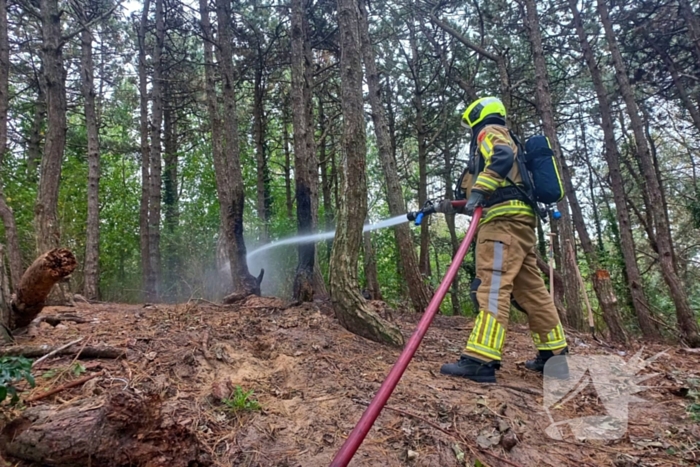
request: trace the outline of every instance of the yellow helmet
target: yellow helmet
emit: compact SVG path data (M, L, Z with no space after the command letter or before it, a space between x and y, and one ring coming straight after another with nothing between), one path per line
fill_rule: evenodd
M506 110L501 100L495 97L485 97L477 100L468 106L462 116L462 120L463 124L471 128L483 121L488 116L496 115L504 119L506 118Z

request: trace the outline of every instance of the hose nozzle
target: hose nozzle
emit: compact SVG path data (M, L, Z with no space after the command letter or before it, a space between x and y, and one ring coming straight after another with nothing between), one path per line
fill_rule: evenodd
M412 212L407 212L407 219L415 223L413 224L417 226L421 225L423 218L427 215L432 214L436 212L433 202L430 200L428 200L420 211Z

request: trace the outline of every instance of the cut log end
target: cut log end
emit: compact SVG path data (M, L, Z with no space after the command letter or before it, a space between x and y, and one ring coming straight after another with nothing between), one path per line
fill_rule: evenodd
M77 266L76 258L69 249L53 249L39 256L24 273L17 288L17 292L12 302L12 311L9 325L10 329L25 327L39 314L45 305L48 296L55 284L71 275Z

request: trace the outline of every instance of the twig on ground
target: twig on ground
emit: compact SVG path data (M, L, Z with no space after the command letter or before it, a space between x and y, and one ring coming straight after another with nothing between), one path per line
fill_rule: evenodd
M38 323L45 322L49 324L54 327L61 323L65 321L72 322L80 324L90 322L90 321L79 316L71 314L66 314L62 315L50 315L40 316L38 319L34 320L34 323Z
M84 336L79 338L60 347L59 347L43 356L34 361L32 365L32 368L41 362L55 355L61 351L70 347L75 344L76 344L84 339Z
M76 351L70 348L59 350L54 347L18 346L14 346L0 349L0 356L23 356L27 358L33 358L42 357L56 350L55 355L63 356L76 354ZM117 359L126 356L126 349L109 346L90 346L78 351L78 358L90 359L92 358Z
M542 392L539 392L535 390L523 387L514 386L510 385L499 384L498 386L500 387L514 390L528 394L538 396L543 396Z
M67 389L75 387L81 385L90 380L96 377L104 374L104 372L99 372L70 382L55 388L43 393L25 399L25 403L34 402L45 398Z

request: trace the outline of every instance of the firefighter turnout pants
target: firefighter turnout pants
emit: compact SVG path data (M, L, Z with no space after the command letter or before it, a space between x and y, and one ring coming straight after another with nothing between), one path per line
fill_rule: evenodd
M532 222L505 217L501 217L479 226L476 250L476 299L480 310L466 346L465 354L486 361L501 360L511 303L511 296L527 314L532 337L538 351L550 350L556 354L567 345L564 333L553 301L546 288L537 266L535 249L536 235Z

